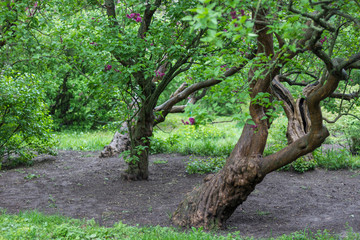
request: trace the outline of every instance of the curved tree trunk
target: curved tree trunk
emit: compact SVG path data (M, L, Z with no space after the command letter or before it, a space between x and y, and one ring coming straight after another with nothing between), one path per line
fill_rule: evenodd
M243 131L242 135L228 159L224 168L216 174L209 175L204 179L204 183L200 186L195 188L192 192L187 195L185 200L180 205L173 215L172 220L175 224L182 226L190 226L199 227L204 226L207 230L216 227L224 227L224 223L232 214L239 205L246 200L248 195L253 191L256 185L261 182L264 177L259 170L260 156L256 153L261 152L267 139L261 140L263 136L259 132L255 132L251 125L246 125Z
M288 145L289 145L307 134L310 130L311 124L307 102L305 98L297 98L296 102L289 90L280 83L278 75L272 80L272 91L275 97L279 100L283 102L283 108L286 114L288 121L286 136L288 141ZM312 153L310 153L306 155L305 154L304 159L308 161L314 159ZM316 88L316 84L315 86L308 87L312 89Z

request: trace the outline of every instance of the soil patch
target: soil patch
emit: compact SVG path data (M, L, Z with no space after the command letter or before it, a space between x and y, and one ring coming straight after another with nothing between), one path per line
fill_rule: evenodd
M189 157L175 154L161 154L150 156L150 181L131 182L123 181L120 176L122 171L126 170L126 165L120 158L98 158L99 152L60 151L56 157L41 156L32 167L14 169L0 172L0 208L7 209L7 213L16 213L20 210L30 210L35 209L48 214L59 214L76 218L94 219L101 225L109 226L119 221L132 225L152 225L171 226L170 217L186 193L202 181L204 175L188 175L185 171L185 163ZM287 172L276 172L269 174L250 196L246 202L238 208L228 222L226 231L240 231L242 235L258 237L276 236L306 229L315 230L327 229L334 233L344 234L350 226L355 231L360 233L360 171L334 171L316 170L302 174Z

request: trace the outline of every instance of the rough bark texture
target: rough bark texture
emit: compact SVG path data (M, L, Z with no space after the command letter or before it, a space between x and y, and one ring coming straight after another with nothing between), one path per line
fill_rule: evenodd
M300 138L304 136L310 131L311 124L307 102L305 98L299 98L295 100L289 90L284 86L280 82L277 75L272 82L272 88L274 96L279 100L283 102L283 108L286 114L288 121L287 131L286 136L288 141L288 145L294 142ZM306 160L311 160L314 158L311 152L303 157ZM318 85L314 85L307 88L313 90ZM306 91L307 96L311 91Z
M105 146L103 150L101 151L100 156L102 158L112 157L118 155L124 151L127 150L129 150L130 145L130 141L129 137L127 133L123 134L116 132L112 140L109 145Z
M260 136L260 132L254 132L250 125L246 125L242 135L232 153L228 159L224 168L216 174L207 176L201 186L195 188L192 192L188 194L183 202L179 206L173 215L172 221L178 225L183 226L192 226L196 227L205 226L206 230L216 227L223 227L226 221L240 204L246 200L248 195L254 190L256 184L260 183L263 178L259 170L260 155L256 154L263 146L263 142L256 142Z
M120 132L116 132L112 140L109 145L105 146L103 150L101 151L100 156L102 158L112 157L118 155L124 151L130 149L130 138L128 132L128 127L127 122L123 123L120 129Z

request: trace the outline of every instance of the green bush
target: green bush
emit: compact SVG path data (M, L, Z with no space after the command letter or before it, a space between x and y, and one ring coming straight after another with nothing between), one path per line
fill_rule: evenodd
M235 127L236 122L216 124L200 125L185 125L180 121L189 119L180 114L177 116L170 115L165 123L160 125L161 131L155 130L151 145L151 149L152 153L171 152L186 154L191 154L205 156L224 156L230 154L241 133L239 129ZM166 122L170 122L171 126ZM176 118L176 124L174 121Z
M344 149L331 150L323 151L321 149L314 151L314 156L317 162L319 167L324 168L330 170L346 169L348 168L355 169L360 168L360 160L358 157L352 156L352 155L348 150Z
M49 152L54 143L51 137L50 131L52 123L51 119L47 113L47 109L44 103L43 92L37 86L39 83L33 75L27 74L22 75L9 71L7 72L3 71L0 76L0 112L1 116L0 123L0 162L3 162L2 167L7 166L11 167L22 163L26 164L30 163L36 152L40 153Z
M351 119L348 123L348 127L345 128L345 135L348 140L349 145L351 153L355 155L356 154L360 154L360 121L356 119Z
M188 163L187 162L186 171L187 173L192 174L197 173L202 174L214 172L218 172L221 168L222 169L226 162L226 158L224 157L219 157L215 158L211 157L209 158L196 158L192 156L191 156Z
M305 159L303 156L295 161L281 168L281 170L290 171L294 171L300 173L305 173L303 172L314 170L318 165L316 160L314 159L311 160Z

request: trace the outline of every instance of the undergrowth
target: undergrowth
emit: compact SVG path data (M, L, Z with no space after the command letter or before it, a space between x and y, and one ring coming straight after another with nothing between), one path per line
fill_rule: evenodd
M186 119L186 114L177 114L168 116L166 121L155 128L150 150L152 154L161 153L180 153L185 155L206 156L206 158L196 157L191 157L186 168L188 173L204 173L215 172L221 169L226 160L226 156L230 154L241 134L241 127L238 127L236 121L231 121L231 117L216 119L217 124L197 125L183 125L182 120ZM301 172L312 170L318 167L330 170L345 169L360 169L360 156L352 155L347 149L329 150L325 151L320 148L313 152L314 159L310 161L306 161L303 157L284 167L281 170ZM93 131L91 132L61 132L54 135L59 144L56 148L68 150L95 151L102 150L105 145L109 144L114 134L109 131ZM268 142L264 154L266 156L279 151L287 145L286 132L287 124L287 120L284 116L276 119L270 128ZM330 137L328 142L334 142L333 138Z
M139 227L129 226L120 222L109 228L100 226L93 220L81 220L73 219L56 215L45 215L35 211L27 212L21 212L16 215L7 214L4 210L0 215L0 240L27 239L120 239L192 239L208 239L206 240L218 239L222 240L229 239L255 239L240 236L240 232L229 233L226 235L222 235L206 232L201 229L194 228L183 231L174 228L157 226ZM325 230L316 232L305 230L274 238L267 238L270 239L289 240L296 239L316 239L320 240L335 239L340 239L340 236L332 234ZM351 240L360 239L360 234L355 232L350 228L348 228L346 236L341 236L342 239Z

